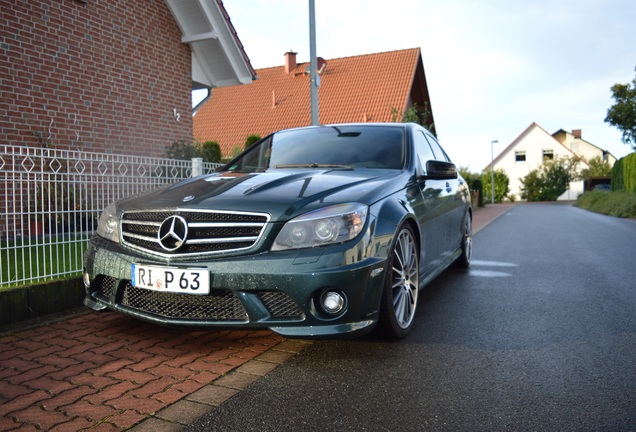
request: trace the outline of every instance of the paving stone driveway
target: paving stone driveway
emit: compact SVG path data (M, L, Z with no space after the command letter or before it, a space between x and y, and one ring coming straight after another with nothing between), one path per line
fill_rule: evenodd
M34 431L39 430L62 431L117 431L131 428L133 432L178 431L272 370L312 343L300 340L286 340L269 331L188 331L164 328L136 320L114 312L83 312L79 315L0 336L0 431ZM475 211L473 222L474 232L479 231L514 205L497 203Z
M112 312L93 312L0 337L0 431L29 430L76 431L86 429L97 431L124 430L136 425L135 430L178 430L233 395L307 346L309 342L285 340L269 331L205 331L187 332L155 326Z

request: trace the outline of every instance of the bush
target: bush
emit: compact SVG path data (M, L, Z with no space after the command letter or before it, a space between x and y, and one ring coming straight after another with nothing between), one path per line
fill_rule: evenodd
M166 150L165 154L167 158L179 160L189 160L198 156L199 158L197 148L194 143L184 140L180 140L172 143Z
M460 167L459 170L460 175L462 176L468 185L469 189L473 192L478 191L479 193L479 199L478 206L483 206L483 187L480 175L475 173L470 172L467 167Z
M521 198L530 201L556 201L558 197L567 191L569 184L577 178L576 167L580 159L576 158L564 157L551 160L545 160L541 166L531 172L525 177L520 179L521 183Z
M256 142L260 140L261 138L261 136L254 134L249 136L248 136L244 145L244 149L246 149Z
M623 158L616 161L613 168L612 173L612 178L611 182L613 191L624 191L625 187L623 173L623 168L624 158Z
M171 146L167 147L165 154L167 158L179 160L190 160L193 158L202 158L204 162L221 162L221 152L219 144L214 141L208 141L202 144L182 140L172 142Z
M625 191L632 193L636 193L636 153L631 153L622 159L623 178L625 189Z
M609 192L591 191L583 194L578 198L575 204L577 207L603 214L624 218L636 218L636 193L620 192Z
M213 141L207 141L202 144L200 154L204 161L205 162L212 162L217 163L221 161L222 157L220 146L217 142Z
M632 153L617 161L614 165L612 173L612 191L625 191L635 193L636 191L636 153Z
M510 191L509 186L509 179L504 169L497 169L494 171L495 189L495 202L502 202L507 196ZM491 202L492 186L492 171L490 170L482 172L481 179L483 189L484 199L487 202Z

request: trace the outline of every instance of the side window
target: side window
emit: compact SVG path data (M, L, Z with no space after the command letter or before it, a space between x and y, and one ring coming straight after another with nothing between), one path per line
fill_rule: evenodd
M416 131L413 136L414 138L414 144L415 150L417 157L418 166L417 168L419 172L423 173L425 172L426 162L430 160L435 160L435 156L427 140L422 132Z
M426 137L435 155L435 159L439 161L450 162L449 158L439 144L436 139L431 136L427 135Z
M517 150L519 151L515 151L515 162L526 162L526 151L524 150Z
M554 158L554 151L551 149L544 149L543 148L542 153L543 160L553 160Z

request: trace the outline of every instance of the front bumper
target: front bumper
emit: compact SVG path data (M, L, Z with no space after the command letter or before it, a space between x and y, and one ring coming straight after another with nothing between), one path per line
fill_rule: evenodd
M377 321L381 294L384 285L386 257L368 256L362 240L359 244L340 245L298 251L276 252L226 258L218 257L174 263L160 262L154 259L123 248L119 245L95 236L91 241L85 255L85 276L91 282L86 288L85 305L95 310L107 308L161 325L203 328L268 328L286 337L311 337L358 336L371 330ZM142 263L165 266L207 268L210 272L210 295L197 295L153 291L131 286L132 263ZM327 314L320 306L319 298L326 289L336 290L346 296L345 308L337 315Z

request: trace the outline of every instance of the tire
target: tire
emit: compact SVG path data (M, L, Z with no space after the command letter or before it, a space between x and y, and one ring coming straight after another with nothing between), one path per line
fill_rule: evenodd
M473 238L472 225L472 217L470 212L467 212L463 226L462 238L461 251L461 255L457 259L455 263L457 267L462 268L467 268L470 266L472 255Z
M412 328L417 307L419 288L419 249L412 230L409 226L405 225L399 229L388 263L384 289L382 296L378 326L378 330L381 335L394 339L404 338Z

